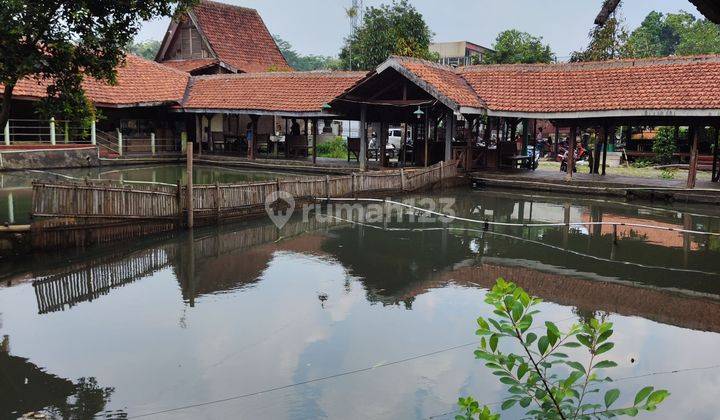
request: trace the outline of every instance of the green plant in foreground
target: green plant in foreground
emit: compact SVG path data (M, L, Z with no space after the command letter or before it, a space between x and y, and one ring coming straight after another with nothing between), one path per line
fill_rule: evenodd
M344 159L347 158L347 145L345 140L341 137L337 137L334 139L318 145L318 151L317 155L321 157L336 158L340 158Z
M606 391L600 399L601 387L612 382L611 378L600 378L599 371L617 366L615 362L600 357L613 348L614 344L609 340L613 333L613 324L595 319L575 325L563 334L553 322L545 322L544 328L545 334L540 336L531 331L540 299L530 296L521 288L500 278L496 284L486 296L485 301L493 306L496 319L479 317L477 321L479 328L476 333L481 337L480 346L475 352L476 359L484 359L485 363L508 389L509 395L502 404L502 409L506 410L516 405L529 409L526 413L528 417L542 419L593 419L623 416L635 416L641 411L652 411L670 395L667 390L656 390L650 386L642 388L635 396L633 405L621 408L613 407L620 396L620 390L613 388ZM460 398L458 403L461 413L456 419L470 419L491 420L498 419L499 415L491 413L487 407L482 407L472 397ZM500 349L501 342L508 338L521 344L524 354L503 353ZM588 352L588 360L584 363L573 360L562 350L582 348Z

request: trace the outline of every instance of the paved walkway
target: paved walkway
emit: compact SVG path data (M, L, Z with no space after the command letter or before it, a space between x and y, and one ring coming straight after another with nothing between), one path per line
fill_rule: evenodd
M585 173L575 173L571 182L566 181L566 174L558 171L543 171L507 170L505 171L488 171L474 172L469 175L476 185L544 191L622 196L629 198L637 197L642 198L705 203L720 204L720 183L712 183L708 181L698 181L695 190L686 189L685 180L668 180L622 176L609 176L593 175Z

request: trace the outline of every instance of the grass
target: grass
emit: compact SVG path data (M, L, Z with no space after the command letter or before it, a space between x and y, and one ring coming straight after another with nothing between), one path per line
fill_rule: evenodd
M347 146L345 140L341 137L337 137L330 141L324 143L317 146L318 150L317 154L319 157L332 158L347 159L348 154L347 150Z
M669 179L681 181L687 180L688 170L664 170L656 169L650 166L646 167L627 167L624 165L619 167L607 167L606 174L613 176L620 176L644 178L659 179L667 180ZM538 170L549 171L560 171L560 163L556 162L551 162L541 161ZM697 178L698 181L710 181L711 176L710 172L698 171ZM580 164L578 167L578 173L588 173L589 169L587 165Z

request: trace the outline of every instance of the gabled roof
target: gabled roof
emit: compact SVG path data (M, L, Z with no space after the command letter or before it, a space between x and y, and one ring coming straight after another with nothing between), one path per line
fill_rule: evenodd
M187 13L204 40L210 48L211 58L224 63L235 71L241 72L292 71L257 10L206 0L202 0ZM175 61L172 65L178 68L182 66L184 71L189 71L197 69L193 64L181 65L180 61L197 62L195 59ZM172 43L172 37L166 36L163 45ZM165 49L161 48L158 58L162 55ZM170 33L175 25L171 24Z
M142 58L134 55L128 55L124 64L117 68L117 84L111 85L103 81L86 77L82 84L87 96L95 105L109 107L122 107L152 105L167 103L179 103L183 97L190 77L188 74ZM35 100L45 98L47 94L47 86L51 83L47 80L39 80L31 78L27 78L18 82L14 89L13 96L18 99L28 99Z
M289 115L322 115L322 107L365 76L365 72L340 72L317 71L313 72L273 72L200 76L192 77L187 96L182 105L186 111L210 111L259 114L285 112Z
M447 106L457 111L463 108L469 108L477 110L484 108L484 103L468 83L458 75L453 67L443 65L415 58L392 56L375 71L381 73L388 68L392 68L399 72L442 102Z
M632 114L638 116L665 115L703 116L718 115L720 108L720 56L704 56L700 57L674 57L670 58L563 64L509 65L485 65L466 67L457 70L458 74L469 83L486 104L489 114L517 113L538 114L548 117L618 116Z

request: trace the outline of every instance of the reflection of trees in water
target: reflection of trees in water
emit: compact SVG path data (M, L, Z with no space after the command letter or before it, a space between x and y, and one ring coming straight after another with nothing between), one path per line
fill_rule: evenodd
M67 379L48 373L25 358L10 355L10 338L5 334L0 347L0 404L0 418L17 418L25 414L35 412L49 415L53 418L72 419L90 419L100 414L105 418L114 419L128 418L123 410L105 411L115 389L111 387L100 387L95 377L81 378L74 383Z

